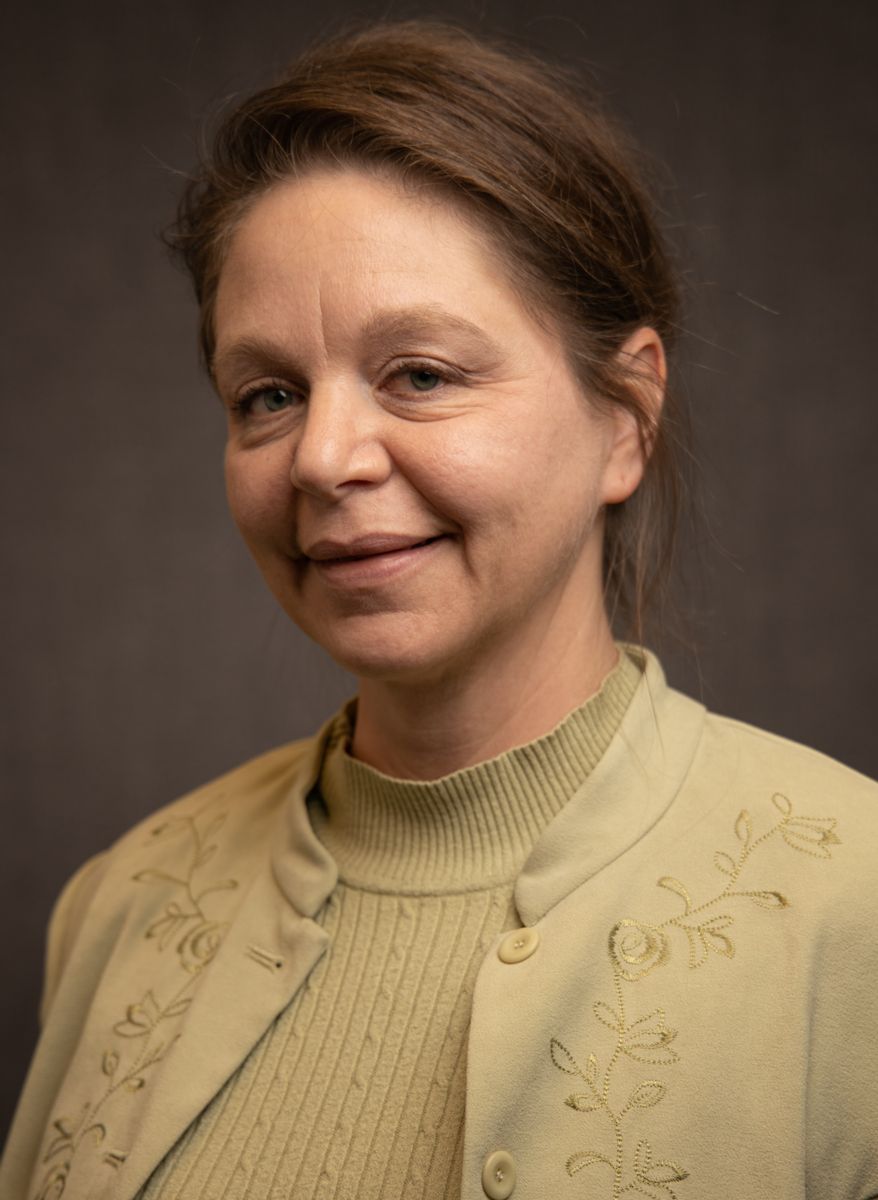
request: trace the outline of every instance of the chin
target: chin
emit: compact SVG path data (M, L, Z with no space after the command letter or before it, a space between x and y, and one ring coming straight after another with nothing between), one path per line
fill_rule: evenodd
M401 629L395 621L395 628L388 628L389 622L358 622L360 628L352 628L352 623L344 629L304 629L343 669L360 678L390 683L425 684L438 681L454 669L453 665L457 657L453 648L430 636L429 622L423 618L410 618Z

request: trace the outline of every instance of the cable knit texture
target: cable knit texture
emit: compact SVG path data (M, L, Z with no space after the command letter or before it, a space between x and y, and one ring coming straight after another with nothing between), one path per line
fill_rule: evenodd
M466 1074L466 1042L475 977L486 953L500 932L521 924L512 901L512 885L538 837L593 769L616 732L640 678L639 668L624 654L600 691L545 736L490 760L431 782L393 780L348 754L356 703L348 703L335 720L311 814L314 829L338 865L339 884L317 918L330 937L330 948L299 993L154 1173L139 1200L189 1200L295 1198L327 1200L450 1200L460 1195Z

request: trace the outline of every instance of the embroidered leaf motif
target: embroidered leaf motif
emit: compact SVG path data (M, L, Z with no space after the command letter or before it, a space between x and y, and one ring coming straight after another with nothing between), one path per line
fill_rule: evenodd
M67 1161L52 1168L47 1174L42 1182L40 1190L36 1196L36 1200L59 1200L66 1188L66 1182L70 1164Z
M703 943L706 949L730 958L734 956L734 945L730 939L720 931L733 925L733 919L728 916L717 916L705 922L699 926L699 932Z
M553 1062L556 1067L566 1073L572 1075L580 1075L582 1074L575 1060L571 1054L562 1043L553 1037L550 1042L550 1054Z
M689 944L689 967L694 968L700 966L707 960L709 952L714 952L729 958L734 957L734 943L721 931L733 925L733 918L726 913L709 919L694 927L677 924L686 933Z
M209 894L219 891L226 890L235 890L238 886L238 882L233 879L225 879L202 889L197 895L197 899L199 903Z
M659 1081L649 1080L638 1085L631 1094L627 1103L626 1107L649 1108L659 1103L666 1093L666 1086Z
M154 827L151 831L151 838L157 840L163 837L169 836L189 829L190 823L187 818L176 816L169 819Z
M717 870L729 876L733 875L736 869L736 864L732 858L728 853L717 850L714 856L714 864Z
M593 1085L595 1084L597 1075L597 1060L594 1053L589 1053L585 1074L586 1081Z
M752 823L750 815L746 809L742 809L738 816L735 825L735 833L739 840L748 846L752 838Z
M645 1182L657 1185L662 1185L683 1180L688 1177L688 1172L683 1170L671 1161L658 1161L648 1174L643 1177Z
M126 1019L116 1023L113 1027L114 1032L122 1037L131 1038L143 1037L149 1034L152 1027L142 1018L139 1012L139 1006L129 1006Z
M161 870L153 868L148 868L138 872L132 877L134 881L147 883L152 882L165 882L170 883L176 886L185 886L186 881Z
M686 888L679 879L669 876L664 876L658 880L658 886L662 887L678 895L684 902L686 915L690 912L692 907L692 903L691 898Z
M603 1001L596 1001L593 1006L593 1012L596 1018L603 1024L613 1031L618 1032L620 1028L616 1014L610 1006Z
M585 1167L598 1163L603 1163L613 1168L613 1162L607 1157L599 1152L589 1150L575 1153L567 1160L566 1167L567 1173L572 1176Z
M52 1140L49 1144L42 1160L43 1163L47 1163L61 1151L69 1149L73 1143L69 1137L60 1137Z
M628 1030L619 1048L630 1057L638 1061L655 1065L669 1065L679 1061L679 1056L669 1045L677 1037L677 1031L669 1028L666 1024L663 1010L658 1009L635 1022Z
M213 817L206 827L202 836L202 840L204 844L209 844L211 839L222 828L226 821L228 813L222 812Z
M653 1162L653 1152L648 1139L640 1139L635 1152L635 1173L638 1179L644 1182L661 1186L684 1180L688 1177L689 1172L670 1161L661 1161Z
M123 1164L127 1157L127 1152L117 1151L108 1151L103 1157L104 1163L116 1169Z
M52 1127L59 1133L49 1144L42 1161L46 1163L61 1151L70 1147L76 1129L68 1118L60 1118L52 1122Z
M191 997L186 997L168 1006L164 1011L165 1018L172 1018L180 1015L187 1010L191 1003Z
M105 1075L112 1077L116 1071L118 1066L120 1057L117 1051L113 1050L107 1050L104 1054L102 1062L102 1070Z
M169 905L164 915L148 927L145 935L147 939L158 939L158 949L161 953L174 938L181 926L191 919L194 914L183 913L177 905Z
M740 893L751 898L753 902L761 907L769 909L775 909L784 908L789 906L789 901L782 893L775 891L754 891Z
M106 1136L106 1127L101 1123L94 1123L85 1129L83 1136L92 1135L95 1145L100 1145Z
M784 795L780 793L775 793L772 797L772 802L785 818L791 815L792 809L791 801Z
M218 848L217 844L213 844L206 847L199 855L196 861L196 864L199 868L209 862L216 852Z
M122 1037L141 1037L147 1034L161 1018L161 1010L151 990L144 995L140 1003L128 1006L126 1010L126 1020L117 1023L113 1028Z
M601 1100L592 1094L582 1093L569 1095L563 1102L568 1106L579 1112L591 1112L602 1106Z

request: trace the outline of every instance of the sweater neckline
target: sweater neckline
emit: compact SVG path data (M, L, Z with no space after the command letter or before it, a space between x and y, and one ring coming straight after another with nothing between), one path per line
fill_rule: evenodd
M310 813L313 829L335 862L342 882L368 890L404 894L460 893L512 883L543 830L561 810L599 762L620 725L642 675L639 665L620 647L619 661L595 694L571 712L549 733L496 757L429 782L393 778L350 756L350 744L356 718L356 697L343 706L330 725L318 786L312 794Z

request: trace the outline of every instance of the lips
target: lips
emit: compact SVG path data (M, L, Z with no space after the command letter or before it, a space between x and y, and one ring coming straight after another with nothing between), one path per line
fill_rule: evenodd
M324 538L310 546L305 552L306 557L317 562L334 562L363 559L426 545L445 535L419 536L375 533L366 535L344 542Z

